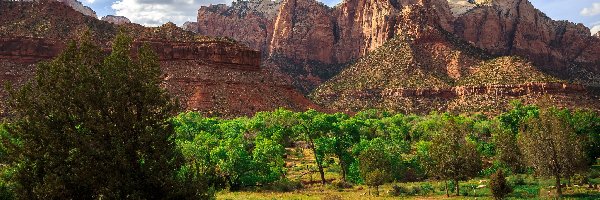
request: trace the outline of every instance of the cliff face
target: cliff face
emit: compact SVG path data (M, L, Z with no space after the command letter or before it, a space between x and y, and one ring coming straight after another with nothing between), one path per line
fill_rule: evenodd
M196 22L192 22L188 21L184 23L181 28L187 31L193 32L194 33L198 33L199 29L198 31L198 23Z
M260 52L231 41L195 35L171 24L153 28L146 28L132 23L122 26L126 32L133 32L132 54L143 44L147 44L157 53L163 74L163 87L180 100L182 109L200 111L210 115L229 117L251 115L259 111L271 111L280 107L301 111L310 108L319 108L295 89L291 84L267 69L260 67L261 56ZM67 42L77 38L76 30L82 27L89 27L94 40L104 48L104 54L110 53L110 42L116 32L115 25L75 13L73 9L63 9L67 6L55 2L49 4L12 2L0 5L0 24L11 24L13 30L24 30L14 32L0 31L0 84L11 83L18 87L34 76L37 62L51 59L60 53L65 47ZM42 32L32 35L24 31L39 23L62 22L57 26L50 26ZM5 108L6 92L0 88L0 107ZM65 11L56 13L42 11ZM26 13L31 15L17 14Z
M307 60L317 61L325 63L330 63L335 62L333 46L337 40L335 31L336 31L335 25L329 8L323 4L316 1L298 0L285 0L282 4L275 22L273 36L269 46L269 51L270 55L279 55L291 59L304 61Z
M241 1L233 2L231 7L223 4L207 6L201 7L198 12L197 32L203 35L225 37L232 38L252 48L263 52L267 52L269 43L273 34L274 21L280 6L280 1L262 0L252 0L248 1Z
M487 4L474 8L468 12L459 15L454 23L454 33L477 46L499 55L517 55L529 58L539 66L550 70L559 71L567 69L571 64L578 63L590 70L600 73L600 50L600 40L590 36L590 30L583 25L571 23L564 21L554 21L538 10L527 0L495 0Z
M426 4L415 4L403 7L401 16L397 18L397 24L404 24L397 29L397 35L349 66L313 91L311 98L317 103L329 109L354 112L370 108L391 110L408 113L428 113L432 111L447 112L479 112L495 114L505 109L511 100L518 99L532 104L545 95L551 95L557 106L572 107L584 107L598 110L599 106L595 103L599 98L587 92L582 84L567 84L566 81L548 74L538 69L533 63L520 58L507 56L497 57L488 53L484 50L476 47L447 31L437 23L440 18L430 15L434 11Z
M131 23L131 21L127 18L123 16L118 16L108 15L103 17L102 16L101 20L109 22L115 24L119 25Z
M51 2L53 1L60 2L70 7L76 11L87 16L97 18L96 12L94 11L89 7L83 5L80 1L74 0L40 0L42 1L37 0L39 2ZM22 0L20 1L27 2L32 2L37 1L35 0Z
M289 77L296 87L305 92L309 92L324 81L336 74L348 63L365 55L370 51L380 46L388 39L398 33L398 28L404 25L398 23L401 15L403 6L417 4L434 4L435 8L429 9L444 29L450 30L453 17L447 4L442 0L390 0L382 1L348 0L333 8L327 6L314 0L283 0L282 2L260 1L236 1L231 7L223 5L216 5L200 8L198 17L199 33L203 34L230 37L236 40L249 45L253 49L261 50L267 59L265 65ZM264 5L276 5L268 7Z
M201 33L219 36L226 36L243 42L271 57L284 58L295 65L302 65L303 70L312 72L313 84L303 80L295 80L300 87L310 90L317 84L331 77L318 75L318 71L336 73L326 65L342 65L366 55L371 51L381 46L384 42L398 34L400 27L413 25L401 23L404 8L413 5L421 5L430 8L427 14L436 25L446 31L454 34L495 55L516 55L528 58L541 68L556 72L574 68L591 72L600 72L600 53L597 49L600 44L600 40L590 36L589 30L585 26L562 21L554 21L538 10L528 0L477 0L470 3L465 0L347 0L332 8L326 6L313 0L284 0L277 6L273 6L269 13L279 13L275 15L262 15L258 18L250 13L262 13L256 6L239 6L257 4L255 1L240 1L229 7L222 5L200 8L198 20L203 24Z

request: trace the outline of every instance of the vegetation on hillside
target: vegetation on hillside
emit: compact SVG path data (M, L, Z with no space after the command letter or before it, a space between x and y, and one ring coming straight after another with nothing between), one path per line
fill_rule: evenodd
M518 57L510 56L505 57L501 57L485 61L475 69L476 72L458 81L456 85L468 85L472 86L485 85L512 85L536 82L541 82L545 83L554 82L561 82L563 81L550 75L543 73L535 68L532 63Z

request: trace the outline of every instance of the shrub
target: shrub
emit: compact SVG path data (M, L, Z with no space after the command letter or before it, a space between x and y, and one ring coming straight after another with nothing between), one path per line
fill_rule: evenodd
M490 187L493 195L495 199L502 199L507 195L512 192L512 188L508 185L506 179L502 170L498 170L497 172L491 175L490 180Z
M434 192L435 189L432 184L429 183L425 183L420 186L421 192L424 195L430 194L430 193Z
M274 182L268 185L267 184L267 189L274 191L283 192L290 192L299 189L300 189L304 186L298 181L291 181L287 179L283 179Z
M513 176L512 181L512 185L520 186L525 185L526 185L526 184L525 180L524 175L520 174L516 174L518 175Z
M346 189L351 188L354 186L350 183L342 180L336 180L332 182L332 186L333 186L337 189Z
M399 196L403 194L408 194L409 192L409 188L404 186L397 185L393 185L395 186L392 186L392 190L390 191L390 195L395 196Z
M580 185L584 185L589 183L589 181L588 177L581 174L575 174L575 175L571 177L571 183L573 184Z

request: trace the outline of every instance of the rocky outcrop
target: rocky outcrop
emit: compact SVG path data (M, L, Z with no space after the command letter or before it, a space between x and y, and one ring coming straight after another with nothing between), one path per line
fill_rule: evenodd
M285 0L282 4L275 23L273 37L269 46L269 51L270 55L278 55L295 60L306 61L318 61L324 63L331 63L336 62L334 55L334 44L340 39L336 37L336 25L330 9L322 3L312 0Z
M278 5L278 10L269 14L254 14L264 12L258 10L256 6L248 5L258 5L257 1L239 1L230 7L223 5L216 5L200 8L198 17L199 33L204 34L229 37L246 44L255 49L262 50L263 54L269 57L267 65L273 66L286 75L290 76L297 87L304 91L308 92L337 73L348 63L365 55L370 51L380 46L387 40L397 34L400 27L404 26L401 22L402 9L407 5L422 4L433 5L429 10L443 29L451 30L453 17L445 0L347 0L332 9L315 0L284 0L280 2L270 2Z
M132 50L133 56L142 44L147 44L157 53L163 74L162 86L179 99L182 109L200 111L208 115L228 117L251 115L259 111L270 111L282 107L299 111L318 107L296 90L286 79L267 69L260 67L261 53L230 40L197 35L179 28L172 23L168 23L159 27L150 28L135 24L125 24L120 27L133 37ZM36 65L39 61L52 59L64 49L67 42L79 38L77 31L88 26L93 40L103 48L106 55L110 52L111 39L116 35L116 25L82 15L61 3L1 2L0 10L0 84L10 83L18 87L34 76ZM6 92L0 87L0 107L5 109ZM41 25L53 24L41 30L31 30L31 27L37 27Z
M97 18L96 12L94 11L89 7L85 6L80 2L76 0L57 0L55 1L61 2L71 7L75 10L85 15L92 17Z
M477 46L498 55L517 55L529 58L539 66L554 71L562 71L576 62L589 69L600 72L600 51L598 51L600 40L590 37L590 30L582 24L576 24L565 21L554 21L538 10L527 0L494 0L488 4L477 7L463 14L459 15L454 23L454 33Z
M404 10L413 5L422 5L427 8L429 20L446 32L454 34L495 55L515 55L528 58L541 68L559 75L564 74L565 70L575 71L582 70L596 73L600 71L600 53L597 49L600 44L600 40L590 36L589 31L585 26L564 21L554 21L538 10L528 0L382 0L347 0L332 8L326 6L313 0L282 0L277 17L257 17L250 13L258 13L255 7L242 5L258 4L254 1L239 1L231 7L220 5L200 8L198 20L205 34L230 37L245 43L271 57L283 58L294 65L300 65L302 69L310 74L312 82L304 80L310 78L289 74L285 68L281 71L295 77L301 77L299 86L309 90L316 84L331 77L323 76L318 72L336 72L325 67L329 65L342 65L357 59L369 53L400 32L400 27L413 26L414 22L406 23ZM287 65L279 63L274 65Z
M44 60L50 59L56 56L66 46L61 43L63 42L56 41L40 38L33 38L18 37L14 38L0 38L0 60L9 60L15 63L25 63L30 64L38 62Z
M103 17L102 16L101 20L105 21L118 25L127 24L132 22L127 18L123 16L120 16L108 15Z
M198 24L199 23L195 22L186 21L182 26L181 28L187 31L193 32L194 33L198 33L199 29L198 31L199 26L198 28Z
M204 42L178 42L158 40L137 40L132 43L132 51L133 55L144 44L148 44L158 55L163 72L164 81L162 85L173 95L180 100L182 109L200 111L208 115L225 117L248 116L260 111L271 111L281 107L301 111L309 108L320 109L283 79L260 67L260 52L233 43L216 41ZM51 59L64 49L63 42L46 40L42 38L0 38L0 84L8 83L21 85L34 75L35 63ZM0 89L0 98L6 98L6 93ZM110 49L105 49L105 54L109 53ZM5 106L1 102L0 107Z
M49 2L54 1L64 3L64 4L85 15L88 16L92 17L97 18L96 12L89 7L88 6L84 6L80 1L74 0L21 0L19 1L28 2L35 2L33 1L42 2Z
M216 5L204 6L199 9L197 22L198 26L198 33L204 35L213 36L228 37L247 45L252 48L263 52L267 52L269 43L273 34L273 27L275 19L279 10L280 1L262 0L252 0L248 1L237 1L232 3L232 7L222 4Z
M215 41L203 42L178 42L154 40L139 40L132 43L132 52L136 52L142 45L147 44L156 52L160 61L189 60L200 60L207 62L218 64L222 64L232 68L255 71L260 70L260 53L231 43ZM60 41L54 41L41 38L32 38L18 37L16 38L0 38L0 59L6 59L18 63L33 63L55 57L64 49L65 45Z

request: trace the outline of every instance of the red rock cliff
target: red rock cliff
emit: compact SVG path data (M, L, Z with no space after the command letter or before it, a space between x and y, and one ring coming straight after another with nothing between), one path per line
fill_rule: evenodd
M495 0L477 7L463 14L459 15L454 23L454 33L477 46L496 54L505 55L519 55L530 59L540 66L555 70L563 70L572 64L579 63L596 72L600 72L600 40L590 36L590 30L582 24L576 24L565 21L554 21L538 10L528 0Z

